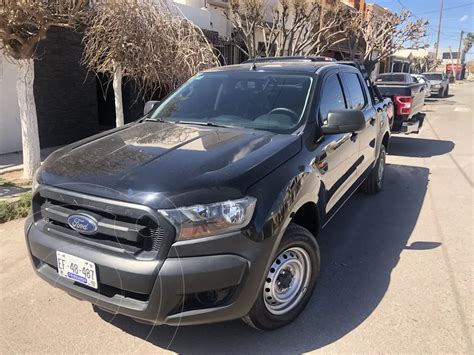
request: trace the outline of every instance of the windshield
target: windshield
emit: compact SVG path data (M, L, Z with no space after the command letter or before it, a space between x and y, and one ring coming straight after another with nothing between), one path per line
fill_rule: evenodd
M442 74L438 73L439 74L433 73L431 74L422 74L429 80L440 80L441 82L442 78Z
M406 76L403 74L382 74L377 77L376 82L405 82L406 80Z
M248 72L232 72L202 73L192 78L155 109L150 115L150 119L169 121L174 122L230 126L267 130L279 133L289 133L299 126L307 103L312 80L311 76L283 74L274 74L250 71Z

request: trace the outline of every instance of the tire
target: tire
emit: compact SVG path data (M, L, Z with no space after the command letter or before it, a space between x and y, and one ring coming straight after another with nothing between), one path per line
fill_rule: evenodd
M441 88L438 93L438 97L440 98L444 97L444 89Z
M377 194L382 190L383 186L384 174L385 170L386 150L384 145L382 143L380 150L379 156L375 165L369 175L361 186L361 191L368 194Z
M257 299L249 313L242 320L248 325L259 330L267 331L277 329L290 323L300 314L310 299L318 278L320 269L320 258L319 247L314 236L306 229L296 224L290 223L281 241L273 261L269 268L267 277L260 288ZM280 303L277 297L283 300L286 296L286 301ZM278 287L283 283L288 287ZM289 286L293 285L293 290Z
M444 97L448 97L449 91L449 86L447 86L444 93Z

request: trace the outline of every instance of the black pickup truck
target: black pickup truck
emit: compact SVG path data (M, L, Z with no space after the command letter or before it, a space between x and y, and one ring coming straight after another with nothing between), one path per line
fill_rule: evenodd
M376 85L382 96L391 98L395 107L395 117L391 128L393 133L417 133L421 127L423 122L423 117L422 113L425 99L425 86L423 83L415 82L410 73L385 73L378 76L376 80Z
M221 67L199 73L137 121L64 147L52 154L39 169L34 180L32 212L25 224L26 241L34 269L41 278L79 299L93 303L95 310L124 314L138 321L153 324L188 325L242 318L253 327L270 331L291 322L305 307L318 280L320 260L317 238L322 228L357 189L373 194L382 190L386 152L389 144L389 99L377 101L361 72L352 66L306 58Z

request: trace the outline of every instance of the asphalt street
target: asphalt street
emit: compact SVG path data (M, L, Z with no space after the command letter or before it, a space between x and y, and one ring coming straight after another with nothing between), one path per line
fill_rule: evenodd
M318 286L303 314L291 325L270 333L257 332L239 321L189 327L147 326L122 317L94 313L90 304L72 298L63 292L48 285L34 274L28 258L23 233L23 219L0 225L0 352L72 353L163 352L215 354L220 353L297 353L317 351L327 353L474 353L473 342L473 251L473 142L474 82L451 85L449 98L428 100L424 125L419 135L394 135L390 149L384 191L376 196L354 195L327 227L320 237L322 272Z

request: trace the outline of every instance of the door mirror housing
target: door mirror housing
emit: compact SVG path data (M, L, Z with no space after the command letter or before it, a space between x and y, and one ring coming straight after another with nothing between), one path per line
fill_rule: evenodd
M147 101L144 106L143 114L145 115L150 112L153 108L157 107L160 103L160 101L152 100L151 101Z
M327 123L321 127L323 134L327 135L331 134L350 133L363 130L366 125L364 114L359 110L351 110L339 110L329 111L327 119Z

